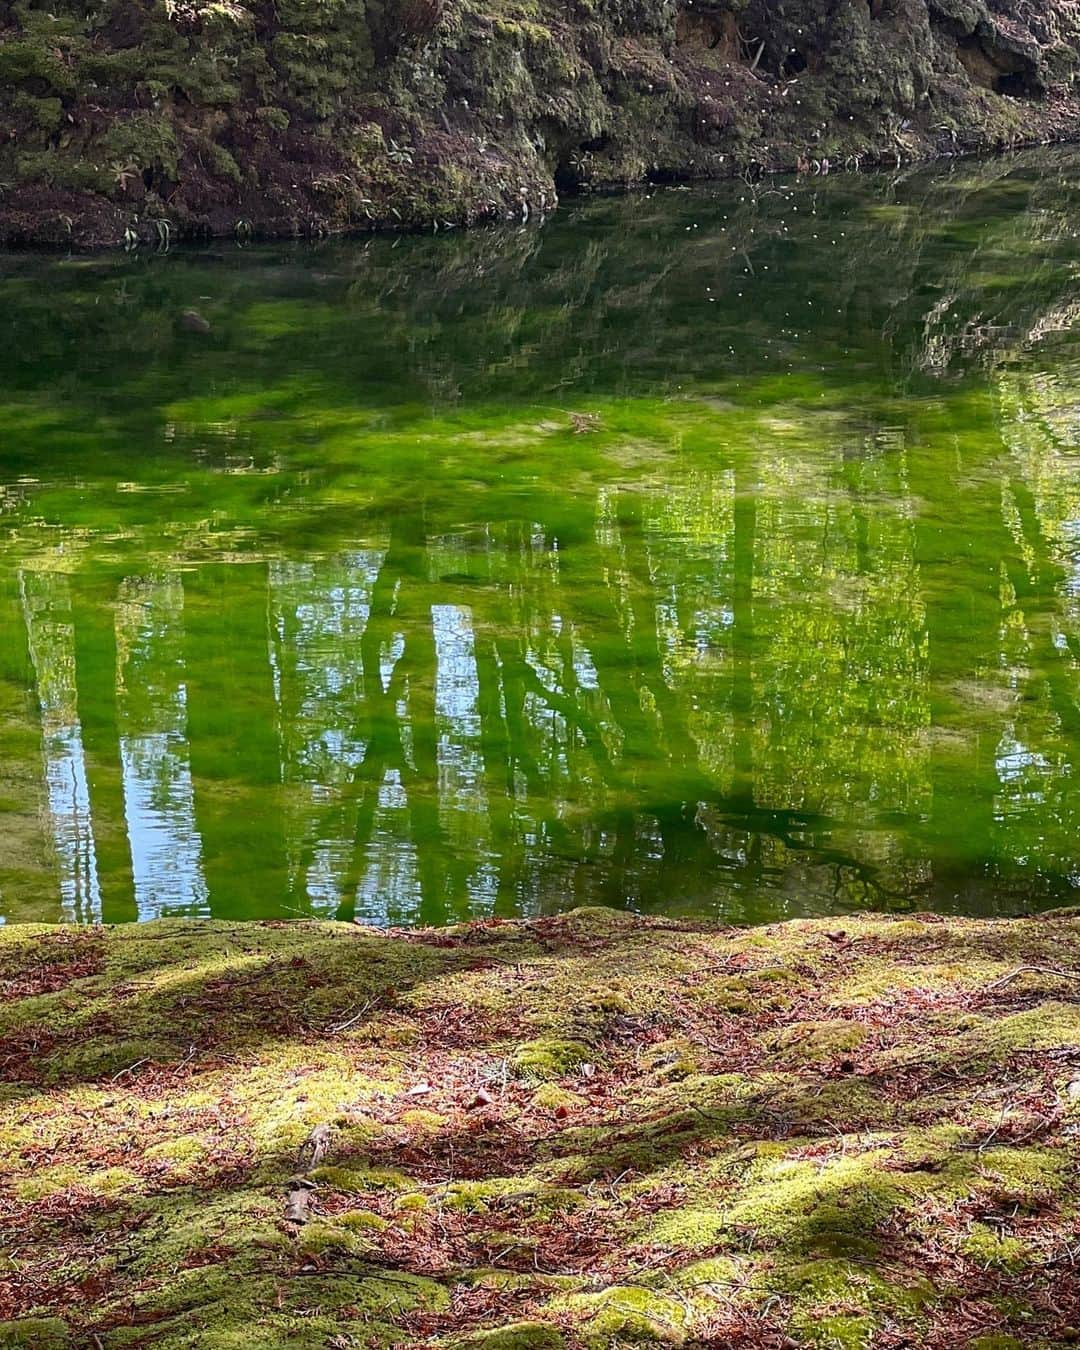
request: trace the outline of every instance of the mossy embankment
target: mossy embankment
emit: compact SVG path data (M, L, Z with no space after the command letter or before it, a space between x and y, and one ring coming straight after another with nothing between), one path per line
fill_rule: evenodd
M589 910L542 920L385 935L341 924L168 921L108 930L25 926L0 930L2 1109L0 1131L0 1346L215 1348L392 1346L607 1347L635 1344L718 1346L1065 1346L1080 1337L1080 1284L1073 1271L1080 1229L1080 917L1062 914L1006 922L865 916L732 931ZM300 1171L316 1184L307 1223L286 1222L286 1185Z
M548 211L562 190L801 168L816 172L1072 137L1079 127L1080 10L1069 0L829 0L443 0L107 0L89 7L73 0L0 0L0 242L92 245L218 235L312 235L379 226L425 228Z

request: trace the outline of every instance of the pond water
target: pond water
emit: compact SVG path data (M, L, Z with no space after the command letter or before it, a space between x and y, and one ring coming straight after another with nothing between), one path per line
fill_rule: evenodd
M544 226L331 244L81 258L0 258L0 911L4 920L132 920L172 914L261 918L316 914L400 925L543 912L589 903L751 921L864 907L1006 913L1076 901L1080 881L1080 153L1061 151L934 171L781 181L572 203Z

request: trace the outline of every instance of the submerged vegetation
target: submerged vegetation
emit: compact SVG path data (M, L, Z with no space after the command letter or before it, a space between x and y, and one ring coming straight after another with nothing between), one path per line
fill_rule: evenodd
M1064 1347L1080 1335L1080 1284L1073 1275L1080 1230L1080 918L1066 911L1018 921L865 916L737 931L581 909L562 917L383 934L343 924L158 923L109 929L18 926L0 930L2 1052L0 1346L225 1350L229 1347L613 1347L633 1344L754 1347Z
M1077 587L1077 152L1062 148L949 168L593 199L547 226L347 243L57 259L9 254L0 270L0 300L12 340L0 350L4 471L0 509L0 915L11 920L319 917L422 924L604 904L754 922L874 906L998 914L1075 902L1080 821L1080 616ZM197 309L210 331L182 326Z
M165 244L182 235L311 235L376 226L425 228L546 211L563 190L796 168L816 172L1070 137L1078 129L1076 81L1080 14L1071 0L839 0L572 0L155 0L151 3L0 0L0 242Z

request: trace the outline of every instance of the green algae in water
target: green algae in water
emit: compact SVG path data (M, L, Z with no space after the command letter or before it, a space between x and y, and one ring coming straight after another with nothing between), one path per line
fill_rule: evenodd
M1006 912L1069 902L1080 886L1080 347L1076 337L1077 153L1061 151L936 172L774 183L573 204L542 228L325 245L69 259L21 255L0 260L0 915L9 920L132 920L166 913L271 918L315 913L382 923L428 923L601 904L759 920L864 907ZM180 317L193 308L211 327L193 333Z

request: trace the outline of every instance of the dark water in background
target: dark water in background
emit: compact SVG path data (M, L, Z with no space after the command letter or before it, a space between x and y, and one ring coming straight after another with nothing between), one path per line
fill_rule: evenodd
M864 906L1004 912L1077 900L1080 877L1080 153L1064 151L940 171L766 184L572 204L544 228L341 244L87 259L0 257L0 917L17 920L324 914L412 924L600 903L756 920ZM211 321L209 335L185 331L177 317L191 307Z

